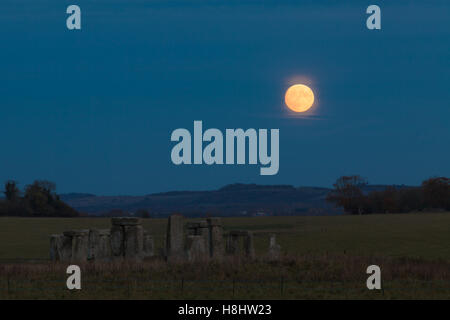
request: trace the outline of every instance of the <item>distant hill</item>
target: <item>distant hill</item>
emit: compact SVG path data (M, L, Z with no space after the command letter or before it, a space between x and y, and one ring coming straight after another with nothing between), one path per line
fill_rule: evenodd
M330 188L312 187L295 187L291 185L267 185L245 184L231 184L217 190L207 191L176 191L151 194L143 196L97 196L90 194L71 193L61 195L61 199L78 211L94 215L98 215L113 210L121 210L132 213L140 209L147 209L154 216L165 216L175 212L194 217L207 215L222 216L267 215L333 215L342 214L342 210L334 207L325 201L326 197L331 190ZM365 187L365 192L386 189L386 185L370 185ZM401 188L408 186L395 186Z
M68 193L66 194L61 194L60 196L61 200L66 201L74 200L78 199L82 199L91 197L95 197L97 196L93 194L83 193Z

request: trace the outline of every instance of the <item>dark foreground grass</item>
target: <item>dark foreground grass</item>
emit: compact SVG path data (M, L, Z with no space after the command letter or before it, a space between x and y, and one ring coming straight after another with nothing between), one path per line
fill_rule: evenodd
M342 255L317 255L285 256L275 262L258 259L252 261L236 258L226 258L221 262L169 264L159 259L154 259L140 263L88 263L82 266L82 291L69 291L66 287L66 264L55 263L21 264L0 264L0 299L7 299L450 299L450 263L445 261L431 261L416 259ZM382 272L383 290L368 290L366 286L366 267L373 264L380 265Z

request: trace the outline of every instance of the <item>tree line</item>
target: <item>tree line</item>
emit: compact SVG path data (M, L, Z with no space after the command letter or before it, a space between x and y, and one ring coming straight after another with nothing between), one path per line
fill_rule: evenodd
M405 213L419 211L450 211L450 179L445 177L434 177L426 180L418 187L407 187L389 186L381 190L376 190L369 192L365 192L365 188L368 183L366 179L358 175L340 177L333 186L334 190L329 193L327 197L327 201L334 204L338 207L342 207L346 213L351 214L393 213Z
M56 185L52 182L44 180L38 180L31 184L26 186L23 192L19 189L16 181L10 180L5 183L4 190L5 199L0 200L0 216L12 216L35 217L74 217L79 216L79 213L74 209L62 201L56 193Z
M342 207L347 214L400 213L405 213L419 211L450 211L450 179L445 177L435 177L425 180L419 187L407 187L389 186L379 190L367 191L368 180L358 175L340 177L333 185L334 189L329 193L326 200L338 207ZM23 192L19 189L16 181L10 180L4 184L4 199L0 199L0 216L47 217L77 217L81 214L62 201L56 193L56 185L52 182L44 180L38 180L31 184L26 186ZM123 216L128 214L121 210L112 210L103 216ZM140 210L132 215L146 218L153 216L146 210Z

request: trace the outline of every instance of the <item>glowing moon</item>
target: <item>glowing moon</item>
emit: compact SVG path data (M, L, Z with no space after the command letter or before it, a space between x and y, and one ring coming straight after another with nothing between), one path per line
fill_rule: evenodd
M297 112L304 112L311 108L314 102L314 94L312 90L308 86L300 84L292 85L286 92L285 97L285 103L292 111Z

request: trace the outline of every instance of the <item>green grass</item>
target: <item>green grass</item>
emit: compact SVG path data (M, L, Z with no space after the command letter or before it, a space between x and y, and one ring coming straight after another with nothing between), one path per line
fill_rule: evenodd
M440 214L418 214L354 216L314 217L268 217L246 218L226 218L222 219L226 231L236 229L252 230L255 234L255 246L258 254L263 254L267 249L270 233L276 233L278 242L285 253L298 254L344 253L359 255L375 255L393 257L405 257L420 258L430 260L440 259L450 261L450 213ZM60 233L66 230L86 228L110 228L110 219L88 218L67 219L61 218L0 218L0 261L40 260L49 258L49 234ZM166 219L147 219L142 221L144 227L154 235L156 247L163 247L166 227Z

